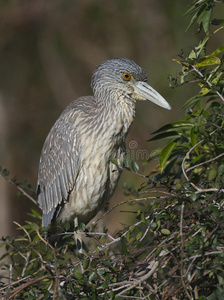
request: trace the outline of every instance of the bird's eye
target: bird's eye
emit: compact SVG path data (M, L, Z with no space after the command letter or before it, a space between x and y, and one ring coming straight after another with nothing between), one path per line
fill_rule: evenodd
M131 75L128 73L123 72L122 75L125 80L130 80L131 79Z

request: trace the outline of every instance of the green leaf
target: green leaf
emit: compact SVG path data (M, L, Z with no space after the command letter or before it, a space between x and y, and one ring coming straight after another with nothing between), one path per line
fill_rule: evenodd
M161 174L163 171L166 163L169 158L170 154L171 154L173 149L175 148L176 144L175 142L173 142L169 143L165 148L163 148L160 154L159 162L161 170Z
M197 197L197 194L196 193L192 193L190 197L191 197L192 201L196 201Z
M199 10L206 2L208 0L200 0L196 1L193 1L194 4L190 7L190 9L183 15L186 16L188 14L192 13Z
M86 230L86 226L82 221L79 225L79 226L83 232L84 231Z
M64 227L67 232L70 228L70 222L66 221L65 223L64 221Z
M155 222L154 221L151 225L152 230L154 231L158 228L158 224Z
M213 85L217 85L220 80L221 79L223 74L221 73L222 72L218 73L216 77L212 79L212 83ZM214 73L214 70L213 71Z
M83 269L86 270L88 268L89 264L89 260L85 259L87 260L83 260L82 263Z
M216 169L212 169L209 173L209 180L211 180L215 179L215 178L217 174L217 170Z
M33 238L32 242L33 240L33 244L34 243L40 240L40 239L38 235L37 235Z
M180 129L178 128L182 129L185 128L187 129L195 126L194 125L194 124L188 121L184 120L181 121L175 122L174 122L161 127L161 128L153 132L153 134L156 134L164 131L169 132L174 130L172 129Z
M193 60L198 59L201 54L201 53L205 48L206 44L209 39L208 35L207 37L206 37L201 41L199 43L197 47L194 47L194 48L190 53L188 57L188 58Z
M206 8L200 15L198 18L197 22L200 26L201 23L206 34L207 36L209 33L210 21L211 13L212 9L210 8L211 9Z
M196 95L192 97L188 100L187 101L183 106L183 109L192 108L202 99L203 95Z
M83 277L84 275L78 271L75 271L74 276L75 274L76 279L80 280L84 278Z
M211 88L204 87L200 90L200 94L204 96L204 95L208 94L211 90Z
M63 240L64 240L74 235L72 234L63 234L62 239Z
M213 52L209 55L208 56L208 57L215 56L222 52L224 52L224 45L223 45L219 47Z
M139 171L139 167L137 163L134 161L132 161L131 166L132 171L136 173Z
M209 29L211 14L213 6L212 5L208 5L208 1L206 0L197 0L199 1L194 1L194 5L185 13L185 15L190 13L194 13L194 14L186 30L187 31L192 25L196 20L199 25L203 25L202 26L204 30L207 35L209 34Z
M121 253L126 256L128 253L128 251L126 245L122 244L121 247Z
M142 237L143 233L141 230L139 233L138 231L138 234L136 236L136 240L138 240Z
M2 171L2 175L5 177L9 176L10 172L6 169L3 169Z
M89 275L88 281L89 279L90 282L94 280L96 276L96 274L97 273L93 272Z
M113 299L114 297L114 291L112 289L109 293L110 299Z
M218 169L218 175L220 176L224 175L224 164L223 164L219 166Z
M170 235L170 231L167 229L163 229L165 228L161 229L161 232L162 234L168 236L166 235Z
M191 136L191 142L192 146L196 145L197 141L198 142L197 138L196 129L194 126L191 130L190 134ZM194 147L196 148L194 149L197 154L198 155L199 155L198 151L198 147Z
M39 230L39 226L35 223L30 223L30 227L35 231Z
M118 162L116 158L114 157L110 157L110 161L117 166L118 166Z
M128 244L133 244L131 243L135 242L136 239L133 237L131 238L130 238L128 242L130 243Z
M196 12L193 16L186 30L187 32L188 30L193 24L197 19L198 15L198 12Z
M101 243L104 244L106 243L106 236L102 236L101 239Z
M200 59L198 63L193 66L198 67L204 67L212 65L219 65L221 64L221 60L217 57L213 56L212 57L208 56L210 57L204 57Z
M177 139L175 138L179 138L180 137L178 133L175 131L171 131L173 132L166 132L159 134L152 138L147 141L153 141L163 139L172 138L170 137Z
M224 19L213 19L211 22L212 25L217 25L215 26L220 25L224 24Z
M36 211L33 209L31 209L32 214L39 219L41 219L42 218L40 214Z
M155 258L156 257L160 254L163 249L162 247L158 247L156 251L154 253Z
M124 161L124 165L126 168L130 168L131 166L132 160L129 154L127 154L126 156L125 154Z
M96 268L97 266L97 260L95 259L94 258L91 262L91 266L92 268Z

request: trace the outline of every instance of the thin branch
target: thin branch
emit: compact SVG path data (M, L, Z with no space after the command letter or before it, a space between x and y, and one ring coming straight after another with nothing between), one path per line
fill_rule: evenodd
M59 282L59 274L57 268L57 264L56 260L57 262L56 253L54 247L45 240L40 234L38 229L37 228L37 233L40 239L48 246L52 249L54 257L54 261L55 277L56 277L55 281L55 285L53 297L53 300L55 300L57 296L57 288L59 288L60 287Z
M183 218L184 208L184 204L183 202L181 206L180 219L180 230L181 246L181 269L180 267L181 280L183 287L188 298L191 300L191 297L187 290L184 279L184 272L183 267L184 269L183 262L184 250L184 246L183 229Z
M27 255L25 256L20 253L20 255L24 258L25 262L21 275L23 278L25 274L25 272L28 266L30 261L29 260L31 254L31 250L30 249L27 253ZM20 225L20 224L15 221L12 222L17 225L19 227L24 231L28 238L30 244L32 242L31 239L30 235L29 234L25 228Z
M221 153L221 154L211 159L206 161L193 166L188 168L186 171L187 172L188 172L193 169L201 166L208 163L213 161L223 156L224 156L224 153Z
M118 204L115 205L111 208L95 221L91 223L95 224L96 223L107 215L116 208L122 205L134 202L146 201L150 199L154 199L158 200L159 199L163 199L167 197L149 196L151 197L147 197L135 199L126 200L118 203Z
M204 80L211 89L213 88L213 86L205 77L198 69L193 66L195 65L191 65L191 66L196 73ZM224 98L216 89L215 92L224 103Z
M202 243L199 249L200 250L201 250L206 242L212 237L215 232L219 227L218 223L215 228L211 231L207 237L205 237L203 244ZM190 270L196 259L197 257L198 259L198 255L194 255L196 256L193 256L192 261L189 266L186 272L186 274L188 274ZM207 255L211 255L212 252L211 252Z
M37 201L33 198L22 188L12 180L8 179L7 177L0 173L1 176L11 184L15 186L22 194L28 198L36 205L37 205Z
M196 143L191 149L190 147L190 149L186 154L182 162L181 166L183 174L186 180L190 183L192 187L196 189L198 191L195 193L209 192L213 191L215 192L219 191L224 192L224 189L211 188L209 189L202 189L198 187L193 183L192 183L187 175L184 167L186 159L189 159L190 155L191 152L200 144L205 141L205 138ZM209 133L209 136L213 135L220 127L216 128L216 129Z
M44 275L44 276L37 278L34 279L30 281L29 282L22 285L17 288L16 291L7 299L12 299L20 292L27 287L46 278L50 276L48 275Z
M9 299L10 289L11 289L12 277L12 264L10 264L9 271L9 281L8 288L7 292L6 297L7 300Z
M150 277L151 277L154 272L159 265L159 262L157 261L155 261L154 264L149 272L143 276L138 280L132 283L130 287L127 288L118 294L118 296L122 296L125 293L136 287L138 285L139 285Z

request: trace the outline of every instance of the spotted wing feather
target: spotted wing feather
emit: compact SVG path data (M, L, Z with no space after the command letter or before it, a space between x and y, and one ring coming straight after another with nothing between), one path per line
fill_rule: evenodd
M42 150L39 167L37 189L38 197L38 201L43 211L43 226L47 228L55 214L62 203L68 200L69 194L72 190L76 181L80 166L80 150L79 139L77 131L81 111L76 109L66 109L53 126L46 140Z

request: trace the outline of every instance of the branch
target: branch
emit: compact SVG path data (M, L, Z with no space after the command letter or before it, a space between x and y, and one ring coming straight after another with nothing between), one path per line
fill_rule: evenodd
M32 280L27 283L23 284L23 285L18 287L16 291L8 298L4 298L7 299L12 299L21 291L30 285L31 285L44 279L50 276L48 275L44 275L44 276L37 278L36 278Z
M157 261L155 261L154 264L148 273L144 275L139 279L131 284L131 286L130 286L118 294L118 296L123 296L121 295L125 296L123 294L134 288L138 285L139 285L150 277L151 277L154 272L159 265L159 262Z
M162 199L162 200L166 198L167 196L162 197L154 196L150 196L152 197L147 197L135 199L126 200L118 203L118 204L115 205L111 208L95 221L91 223L96 224L99 220L103 218L112 211L116 208L122 205L134 202L146 201L150 199L154 199L159 200L157 199ZM167 193L168 194L170 195L171 194Z
M191 152L200 144L205 141L205 138L196 143L191 149L190 147L190 149L186 154L182 162L181 166L183 174L186 180L190 183L192 187L196 189L197 191L196 193L208 192L215 191L213 192L217 192L219 191L224 192L224 189L213 188L207 189L202 189L196 186L194 183L190 182L190 180L186 173L184 166L186 159L189 159L190 155ZM209 136L213 135L220 127L216 128L216 129L209 133ZM189 170L188 168L187 170Z
M26 257L20 253L20 252L19 250L20 255L24 258L25 262L21 275L23 277L24 277L27 266L28 268L29 263L29 259L31 254L31 250L30 249L27 253L27 256ZM15 221L12 222L17 225L19 227L24 231L28 238L30 244L32 242L31 239L30 235L29 234L25 228L20 225L20 224Z
M204 162L198 164L194 166L190 167L185 171L188 172L193 169L201 166L205 164L213 161L223 156L224 156L224 153L221 153L221 154L211 159Z
M22 194L28 198L36 205L37 205L37 201L33 198L22 188L17 184L16 183L16 182L7 178L7 177L0 173L1 176L11 184L15 186Z
M184 290L187 296L190 300L192 299L190 295L187 290L184 279L184 273L183 268L184 268L183 264L184 248L183 230L183 218L184 208L184 204L183 202L181 206L180 223L180 230L181 246L181 269L180 267L181 280Z
M57 296L57 289L60 289L59 278L59 274L57 268L57 262L56 253L54 247L45 240L40 234L38 229L37 228L37 233L40 239L48 246L52 249L54 257L54 261L55 277L56 277L55 281L55 285L53 297L53 300L58 299L56 298Z
M213 88L213 86L205 77L198 69L193 66L195 65L191 65L191 66L196 73L204 80L211 89ZM215 91L215 92L224 103L224 99L222 95L216 90Z

